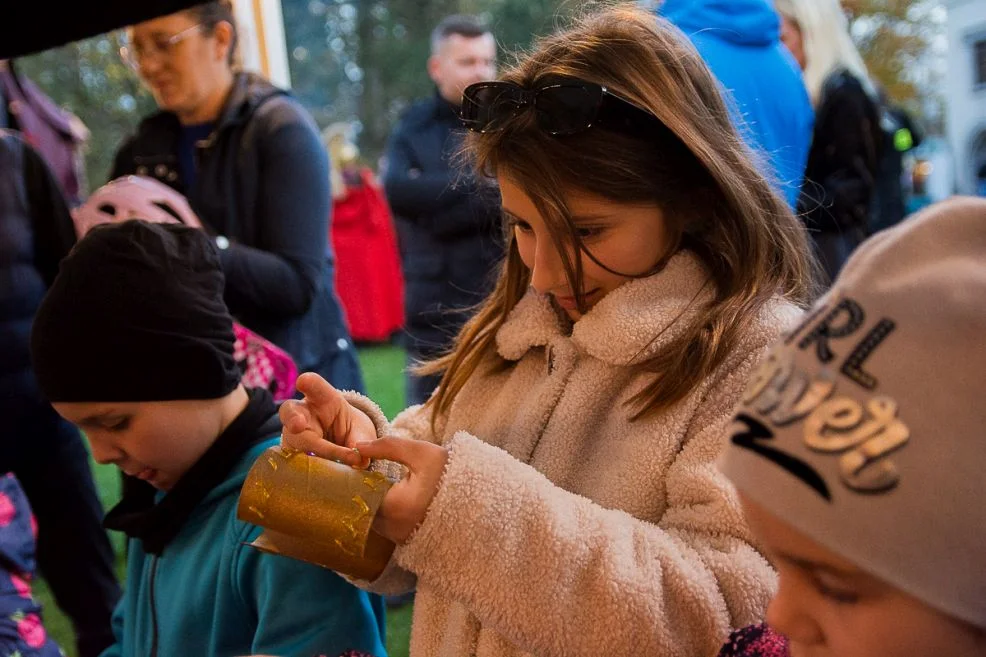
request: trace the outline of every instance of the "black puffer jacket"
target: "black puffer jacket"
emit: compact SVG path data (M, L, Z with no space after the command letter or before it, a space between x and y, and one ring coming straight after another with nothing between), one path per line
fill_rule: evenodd
M478 182L455 165L464 130L454 107L436 93L433 98L419 102L409 108L390 137L386 153L387 163L383 181L387 197L395 216L404 268L406 329L409 347L413 353L431 355L447 347L467 316L460 311L478 304L492 288L496 266L502 256L502 233L499 220L499 198L496 188Z
M846 70L839 70L830 75L825 84L816 111L815 128L798 209L810 231L824 233L863 233L868 225L871 205L875 188L882 141L877 106L866 92L861 82Z
M221 253L226 282L225 299L235 319L290 352L302 371L316 371L339 388L359 390L363 387L358 366L339 303L334 293L332 256L328 240L330 205L328 160L310 116L286 93L256 75L240 73L211 136L197 147L197 181L187 190L179 176L178 145L181 127L176 115L162 111L144 120L137 131L117 152L112 178L134 173L153 176L184 194L209 231L228 238L230 245Z
M59 263L75 243L74 227L61 189L39 154L12 133L0 130L0 398L40 398L31 368L30 353L30 333L34 316L48 288L56 276Z

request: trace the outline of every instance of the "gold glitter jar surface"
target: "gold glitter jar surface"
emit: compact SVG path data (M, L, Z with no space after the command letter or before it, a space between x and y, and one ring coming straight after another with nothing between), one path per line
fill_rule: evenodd
M239 519L262 527L264 531L251 545L260 550L313 563L359 579L375 579L386 566L395 545L371 530L372 521L392 482L380 473L356 470L348 466L279 447L272 447L265 451L252 466L241 492L237 514Z

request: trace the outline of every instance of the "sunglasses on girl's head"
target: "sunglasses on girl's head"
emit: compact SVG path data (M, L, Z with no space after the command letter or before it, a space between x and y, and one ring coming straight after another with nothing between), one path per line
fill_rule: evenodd
M461 122L470 130L481 133L499 130L510 119L523 111L534 109L538 127L554 136L564 136L576 134L598 124L616 129L639 128L642 122L660 122L653 114L612 93L605 86L576 79L557 78L531 90L510 82L493 81L476 83L465 88L460 113Z

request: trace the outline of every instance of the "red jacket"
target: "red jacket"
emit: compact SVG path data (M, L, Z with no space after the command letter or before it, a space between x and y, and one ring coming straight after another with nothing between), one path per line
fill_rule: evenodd
M335 200L333 210L331 238L336 257L336 290L344 309L353 339L359 341L385 341L403 326L403 302L404 286L394 225L389 208L382 192L368 168L359 172L358 179L347 185L345 195Z

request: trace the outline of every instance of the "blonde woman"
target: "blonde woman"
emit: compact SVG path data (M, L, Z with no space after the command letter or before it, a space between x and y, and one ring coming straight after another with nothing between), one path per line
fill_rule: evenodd
M833 280L852 251L866 236L868 219L875 186L881 141L876 91L849 33L848 22L838 0L776 0L775 4L782 20L782 39L802 68L808 90L816 110L814 134L798 209L808 228L829 281Z
M493 292L459 334L452 352L430 366L443 379L428 403L407 409L390 424L367 398L339 392L312 374L298 379L305 400L281 407L287 445L358 466L364 457L400 462L410 473L387 493L375 528L399 545L388 568L377 581L357 584L392 595L417 584L410 654L455 657L650 655L679 657L715 654L731 628L762 617L775 576L752 542L733 491L714 467L728 415L768 342L785 330L811 292L812 268L803 227L749 158L712 75L680 31L640 9L611 8L539 43L535 51L496 81L467 86L461 110L477 170L499 182L508 253Z

